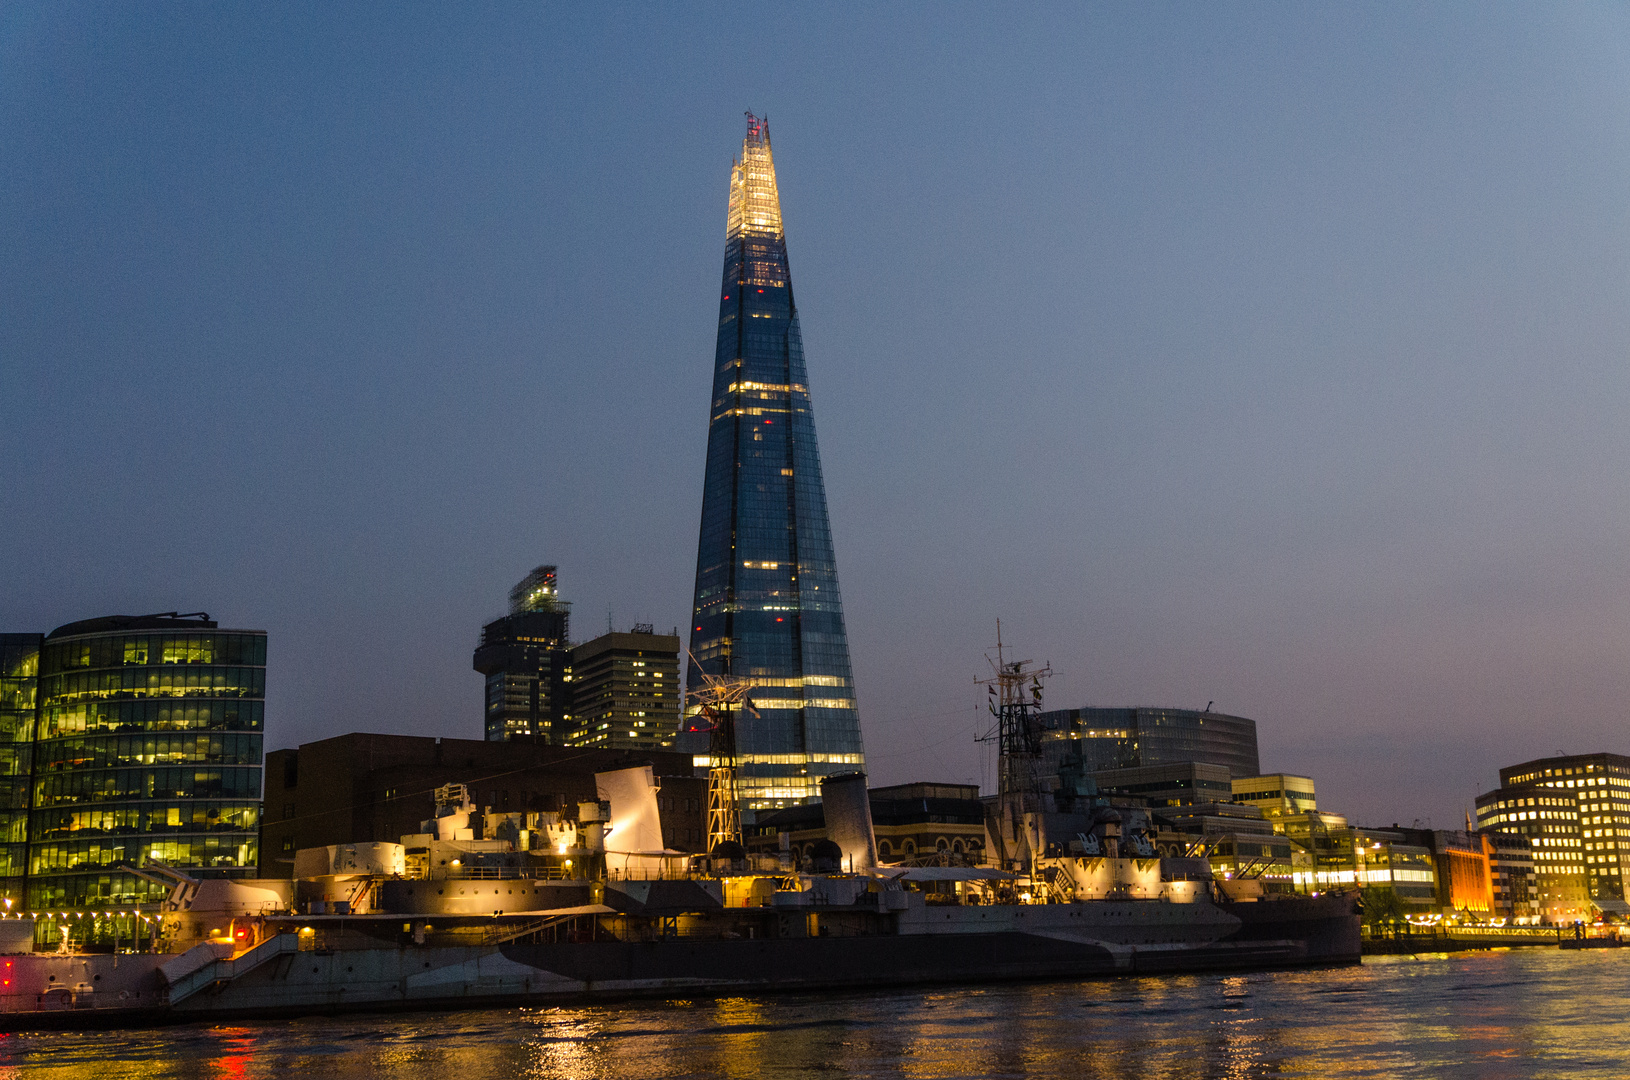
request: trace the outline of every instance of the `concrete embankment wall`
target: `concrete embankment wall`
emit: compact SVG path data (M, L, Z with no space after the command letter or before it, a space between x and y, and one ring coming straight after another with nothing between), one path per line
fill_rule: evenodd
M1474 934L1413 934L1384 939L1365 939L1362 944L1364 955L1402 955L1525 947L1557 947L1559 939L1553 929L1529 934L1488 935Z

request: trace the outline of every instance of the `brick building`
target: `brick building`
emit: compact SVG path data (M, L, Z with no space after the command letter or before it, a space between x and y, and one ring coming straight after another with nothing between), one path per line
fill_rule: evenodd
M705 845L706 780L695 776L690 756L671 753L571 749L529 740L502 742L354 733L267 754L259 871L265 877L287 877L296 850L332 844L398 840L401 835L419 831L419 823L433 814L432 793L445 784L464 783L478 806L495 811L561 810L574 815L578 802L596 799L595 773L650 762L661 786L658 802L665 846L682 851L702 851Z

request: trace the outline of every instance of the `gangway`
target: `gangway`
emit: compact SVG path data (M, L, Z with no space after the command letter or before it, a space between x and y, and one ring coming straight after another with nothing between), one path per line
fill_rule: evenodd
M207 943L197 946L159 967L159 971L169 984L169 1004L173 1006L203 990L236 979L285 954L298 952L299 940L297 933L278 933L235 957L218 955L219 944Z

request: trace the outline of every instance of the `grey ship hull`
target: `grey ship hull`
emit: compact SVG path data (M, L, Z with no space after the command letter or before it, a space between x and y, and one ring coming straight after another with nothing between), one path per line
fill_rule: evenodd
M113 957L77 958L81 987L103 970L95 990L41 1009L16 1000L0 1017L3 1027L82 1026L327 1013L506 1006L606 999L779 992L1249 970L1359 962L1358 919L1350 900L1335 898L1324 903L1303 900L1220 907L1156 902L1096 903L1002 909L929 909L917 925L882 918L875 926L888 931L847 936L658 937L644 941L609 940L438 946L348 934L332 949L300 951L292 934L281 937L289 946L243 972L197 984L180 1000L169 1000L182 986L166 986L150 957L123 956L116 975L109 967ZM774 913L767 913L764 930L774 934ZM1250 906L1245 921L1228 913Z

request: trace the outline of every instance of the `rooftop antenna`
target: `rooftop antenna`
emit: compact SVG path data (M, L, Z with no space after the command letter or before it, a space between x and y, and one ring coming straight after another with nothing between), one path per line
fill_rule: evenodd
M1214 700L1210 700L1203 711L1209 714L1214 704Z

